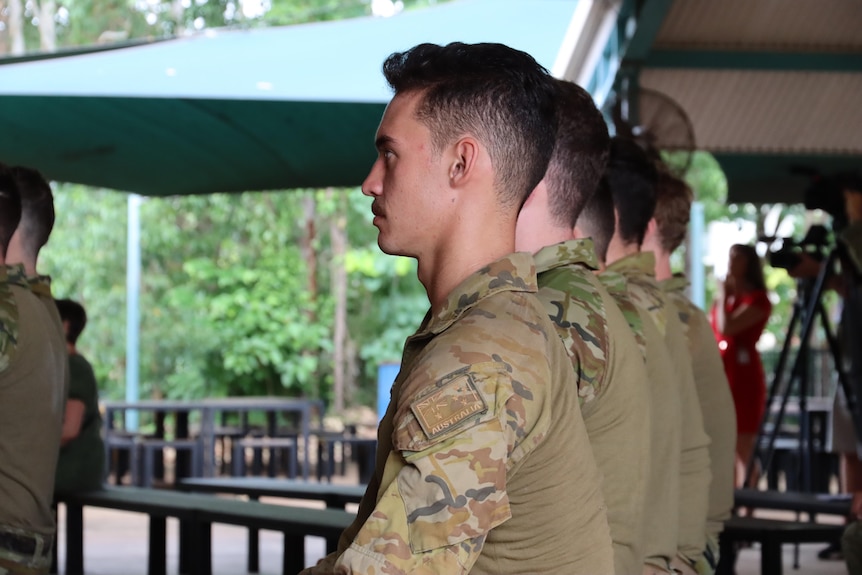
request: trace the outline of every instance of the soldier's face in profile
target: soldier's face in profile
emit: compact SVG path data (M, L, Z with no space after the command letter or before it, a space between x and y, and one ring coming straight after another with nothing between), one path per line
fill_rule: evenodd
M373 224L379 229L378 246L387 254L419 257L432 250L440 235L446 209L445 193L441 193L446 171L439 154L433 152L430 129L416 118L415 111L422 93L411 92L396 95L387 107L377 132L376 143L378 156L362 186L362 193L375 199L372 204Z

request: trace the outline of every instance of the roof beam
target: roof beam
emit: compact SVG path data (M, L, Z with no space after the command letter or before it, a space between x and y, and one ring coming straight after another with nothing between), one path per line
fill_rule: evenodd
M659 49L653 49L643 63L643 67L673 69L711 69L801 71L836 72L862 72L862 53L821 53L742 51L716 51L700 50L690 51Z
M624 60L631 63L645 60L655 39L673 0L623 0L618 13L616 24L605 41L601 56L583 86L591 93L597 104L601 108L609 96Z

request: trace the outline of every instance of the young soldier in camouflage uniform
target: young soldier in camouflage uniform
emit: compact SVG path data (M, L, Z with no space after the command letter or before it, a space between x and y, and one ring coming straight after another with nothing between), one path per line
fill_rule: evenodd
M59 447L63 405L62 368L65 361L65 349L57 349L51 344L52 334L56 330L46 308L31 291L22 265L4 265L2 283L8 291L3 299L3 335L11 345L6 345L0 377L0 505L0 575L36 575L48 572L55 530L55 524L51 509L54 475ZM16 188L8 172L1 176L0 188L7 190ZM0 249L6 253L6 236Z
M378 429L378 464L353 525L344 532L336 555L324 559L312 573L333 572L346 573L521 573L604 574L613 572L612 549L598 472L579 411L576 382L565 349L537 298L534 262L528 254L513 254L517 213L525 198L543 177L553 150L556 127L553 80L530 56L498 44L452 44L442 47L426 43L388 58L383 71L395 92L377 131L378 158L362 188L373 199L374 224L379 230L378 244L384 252L418 258L418 277L425 287L432 305L420 328L405 344L401 370L393 386L389 407Z
M709 451L712 479L709 492L709 503L706 527L706 548L695 563L695 570L701 575L714 574L718 559L718 537L723 528L724 521L730 517L734 499L734 476L736 433L735 408L720 354L710 323L705 313L686 297L685 290L689 283L682 274L671 275L670 256L684 240L688 225L693 194L685 182L662 170L659 174L654 215L647 229L642 249L652 251L656 258L656 278L676 309L688 341L698 399L706 432L710 439ZM691 521L700 521L697 516Z
M638 144L615 136L612 141L607 181L614 203L617 224L608 249L608 270L625 275L628 292L639 309L645 311L649 321L644 321L645 329L654 329L672 358L672 378L662 380L650 373L650 384L653 388L652 405L653 452L651 486L647 491L647 572L654 566L660 573L669 568L665 561L682 557L681 567L693 572L692 563L701 555L705 545L704 535L710 478L708 447L709 439L704 430L684 333L677 314L655 279L655 259L652 253L639 250L654 209L657 170ZM654 336L646 331L648 368L654 352L652 348Z
M559 81L559 120L556 146L545 178L531 194L519 215L515 244L519 251L535 252L540 300L556 326L572 361L578 384L582 412L593 451L603 477L602 485L614 549L614 572L621 575L640 573L643 561L642 530L645 483L649 453L648 413L642 406L647 403L646 368L634 337L617 305L594 273L598 266L592 239L575 239L575 224L585 202L593 195L606 167L609 144L607 126L588 93L574 83Z

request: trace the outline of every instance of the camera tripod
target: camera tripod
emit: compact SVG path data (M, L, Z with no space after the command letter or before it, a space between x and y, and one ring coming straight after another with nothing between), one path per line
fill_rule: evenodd
M820 318L841 387L844 392L848 408L852 416L857 436L862 438L859 418L856 412L856 399L843 365L840 347L831 327L822 299L826 280L839 257L838 247L833 247L815 280L800 280L800 294L794 304L792 315L770 388L766 404L767 409L761 421L756 444L747 465L744 485L748 485L757 460L762 460L762 473L767 473L772 463L776 440L785 416L788 402L795 383L798 379L799 409L799 489L804 492L812 492L811 469L811 457L814 450L814 439L811 433L811 419L808 407L808 386L807 361L810 349L810 338L816 318ZM780 407L769 435L765 452L761 454L761 439L765 433L772 405L779 393L782 393ZM800 322L799 347L794 359L787 384L782 387L784 372L790 353L794 333Z

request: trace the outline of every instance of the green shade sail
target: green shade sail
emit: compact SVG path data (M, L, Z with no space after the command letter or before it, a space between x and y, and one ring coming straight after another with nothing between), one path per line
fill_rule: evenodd
M380 69L386 56L422 42L499 42L526 51L550 70L555 63L578 1L574 0L461 0L384 19L372 17L275 28L207 31L198 35L105 51L101 49L43 59L0 59L0 162L36 167L52 180L73 182L155 196L257 190L360 185L375 157L373 136L390 94Z

